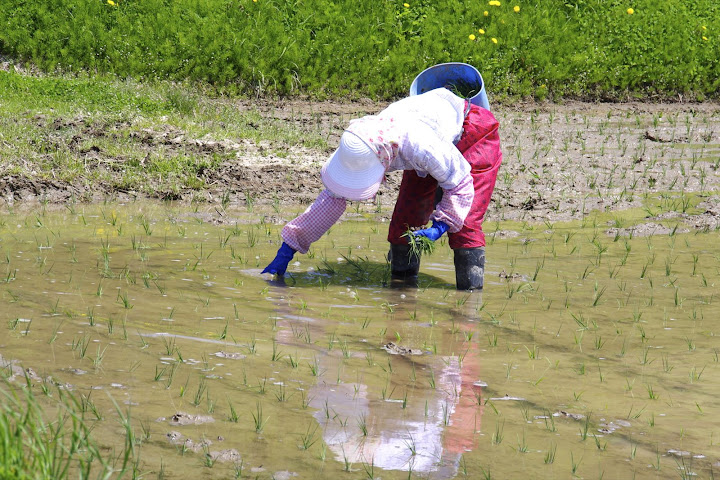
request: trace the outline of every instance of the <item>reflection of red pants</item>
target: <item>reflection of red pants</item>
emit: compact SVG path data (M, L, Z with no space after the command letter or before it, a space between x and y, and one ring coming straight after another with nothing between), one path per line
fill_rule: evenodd
M491 112L472 104L463 126L463 135L456 146L471 166L475 195L470 211L461 230L456 233L449 233L449 244L452 249L461 248L471 248L485 246L485 237L481 227L495 184L498 170L502 160L497 121ZM429 176L419 177L414 170L405 170L403 176L397 200L389 228L388 241L393 244L404 244L408 242L403 236L408 227L421 227L427 224L436 204L437 181Z
M480 359L478 343L471 344L472 351L466 353L461 370L461 385L455 386L461 392L450 418L450 424L445 429L443 437L443 444L447 453L461 454L474 449L478 444L478 438L475 434L481 430L481 420L483 413L482 388L473 384L480 379Z

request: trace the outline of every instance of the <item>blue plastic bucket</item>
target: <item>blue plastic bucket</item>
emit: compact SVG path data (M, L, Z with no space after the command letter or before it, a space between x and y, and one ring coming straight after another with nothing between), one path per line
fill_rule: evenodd
M480 84L480 91L468 100L472 103L489 110L490 109L482 76L476 68L468 64L456 62L440 64L430 67L421 72L413 81L410 87L410 96L418 95L437 88L441 88L453 82L459 80L471 84Z

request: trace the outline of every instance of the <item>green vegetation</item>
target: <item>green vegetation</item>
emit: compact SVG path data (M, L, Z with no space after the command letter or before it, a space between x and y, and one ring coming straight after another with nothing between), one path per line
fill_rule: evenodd
M391 97L405 94L414 75L431 64L450 61L465 61L478 67L494 97L511 96L553 97L574 96L611 99L650 95L668 98L693 95L697 98L716 97L720 81L720 8L714 0L682 2L575 0L568 1L486 2L407 0L312 2L281 0L176 0L84 0L62 5L34 0L8 0L0 3L0 53L35 65L48 72L82 72L110 74L125 78L187 80L210 84L226 92L262 94L298 94Z
M462 98L468 99L473 97L479 93L482 88L482 84L478 83L462 81L463 80L458 80L446 86L450 90L456 95Z
M412 230L408 230L401 236L407 238L410 249L410 254L418 258L422 255L428 255L432 254L435 248L435 242L424 236L417 236L413 234Z
M42 478L63 480L69 478L121 478L131 465L132 443L132 432L128 429L128 438L125 449L118 458L107 458L90 435L94 424L83 414L89 410L85 403L70 393L58 388L56 392L48 391L48 395L57 394L58 400L53 406L57 411L56 418L48 419L39 399L34 396L29 379L27 387L20 389L4 381L0 390L0 475L1 480Z
M0 120L0 136L8 141L0 142L0 176L32 177L38 180L73 184L83 191L132 191L173 199L183 190L198 190L204 188L223 162L236 159L240 152L245 156L284 156L288 146L304 148L326 148L327 140L315 123L301 129L292 123L263 117L255 107L246 107L228 99L208 96L202 88L163 82L142 84L105 77L77 78L26 75L0 71L0 89L3 93ZM261 142L269 144L269 148L257 148Z

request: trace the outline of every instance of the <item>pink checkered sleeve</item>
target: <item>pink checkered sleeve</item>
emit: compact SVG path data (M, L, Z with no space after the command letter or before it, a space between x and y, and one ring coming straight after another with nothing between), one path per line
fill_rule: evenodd
M284 242L297 251L303 254L306 254L311 244L319 239L337 222L344 212L346 207L346 200L332 195L328 190L324 190L317 198L313 204L303 213L288 223L283 229L281 233Z
M449 232L453 233L457 232L461 229L473 203L474 195L473 179L470 175L466 175L456 187L444 191L440 202L431 216L431 219L444 222L450 227Z

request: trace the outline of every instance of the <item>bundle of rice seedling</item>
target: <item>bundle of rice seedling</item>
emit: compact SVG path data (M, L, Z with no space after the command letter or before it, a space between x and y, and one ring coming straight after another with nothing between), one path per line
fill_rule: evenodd
M460 79L452 81L452 83L448 83L445 87L458 96L465 99L469 99L480 93L482 87L481 83L474 82L470 82Z
M408 243L410 247L410 254L414 256L418 257L423 254L432 254L434 250L435 246L435 242L424 236L416 236L410 228L402 236L408 238Z

